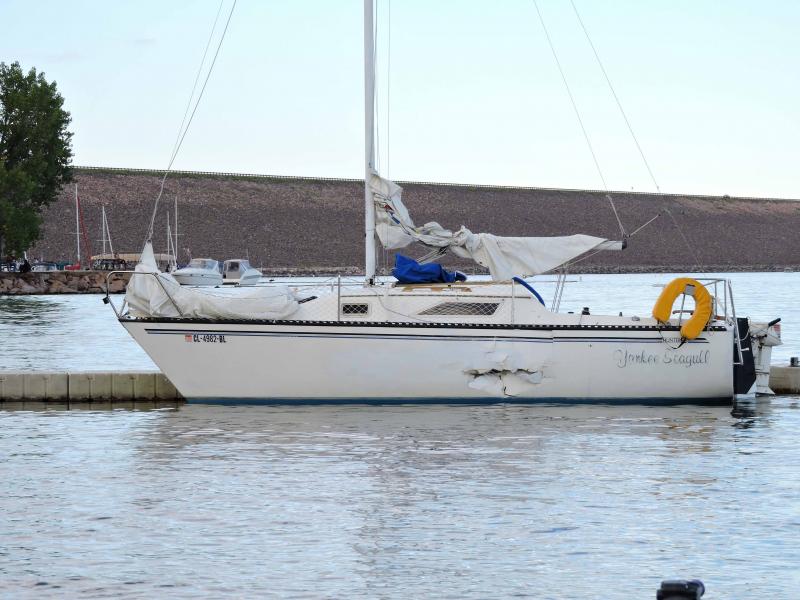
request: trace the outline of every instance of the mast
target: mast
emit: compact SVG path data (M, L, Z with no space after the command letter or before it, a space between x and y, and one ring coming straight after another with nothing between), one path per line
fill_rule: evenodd
M374 284L376 258L375 235L375 210L372 192L370 186L370 180L374 167L374 49L373 0L364 0L364 64L365 86L365 246L365 284L370 285Z
M109 249L112 255L114 254L113 244L110 233L110 229L108 224L107 217L105 214L105 209L104 211L104 220L106 233L108 241Z
M104 259L106 254L106 218L105 207L103 204L102 209L101 231L102 247L102 252Z
M170 225L170 216L167 210L166 217L167 215L166 228L166 253L169 258L170 253L171 255L172 237ZM168 264L172 262L168 257Z
M177 269L178 247L178 194L176 193L174 204L174 242L173 246L174 254L174 265Z
M75 184L75 204L76 226L76 235L77 253L77 257L76 264L79 265L81 264L81 258L80 237L81 231L80 224L79 211L78 188L77 184Z
M90 240L86 228L76 184L75 190L76 194L76 212L79 228L78 248L79 252L79 264L81 264L80 253L80 237L83 237L84 246L83 251L86 252L86 268L91 270L92 260L92 254Z

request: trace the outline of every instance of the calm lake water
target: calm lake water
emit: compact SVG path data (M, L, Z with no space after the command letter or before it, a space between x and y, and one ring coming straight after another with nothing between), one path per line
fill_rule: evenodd
M119 404L86 408L14 404L0 410L0 598L253 598L653 598L661 578L703 578L710 598L796 598L800 577L800 398L783 397L734 411L726 407L492 406L386 406L226 407L197 405L162 408ZM0 369L141 369L154 367L95 296L0 298ZM785 345L775 353L779 361L798 353L798 274L734 274L737 311L765 319L782 316ZM647 315L666 276L585 276L567 289L563 308ZM538 283L546 299L552 284Z

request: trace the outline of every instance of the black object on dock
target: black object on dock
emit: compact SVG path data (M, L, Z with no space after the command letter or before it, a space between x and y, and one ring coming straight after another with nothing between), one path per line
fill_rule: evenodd
M699 580L666 580L661 582L661 586L656 595L656 600L698 600L704 595L705 589L704 584Z

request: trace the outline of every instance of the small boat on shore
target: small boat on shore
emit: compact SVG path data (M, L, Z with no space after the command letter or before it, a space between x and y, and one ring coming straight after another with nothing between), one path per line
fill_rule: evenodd
M230 259L223 262L223 283L226 285L234 285L247 286L257 284L262 276L261 271L252 267L247 259Z
M177 282L182 285L197 286L215 286L223 284L223 278L220 263L214 259L204 258L196 258L190 260L189 264L185 267L176 270L171 274Z

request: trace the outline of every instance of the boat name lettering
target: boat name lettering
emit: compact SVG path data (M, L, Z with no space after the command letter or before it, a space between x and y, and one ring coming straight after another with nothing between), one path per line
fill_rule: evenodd
M704 350L687 354L679 353L676 351L670 350L666 350L664 354L664 364L673 364L689 368L697 365L708 364L710 355L710 350Z
M636 352L632 352L621 348L614 351L614 359L618 368L624 368L636 365L655 365L659 363L681 367L688 368L709 363L710 355L710 350L705 350L689 353L679 352L674 349L667 349L662 354L650 353L643 350Z
M195 342L208 343L226 343L225 335L219 334L185 334L185 341L195 343Z

